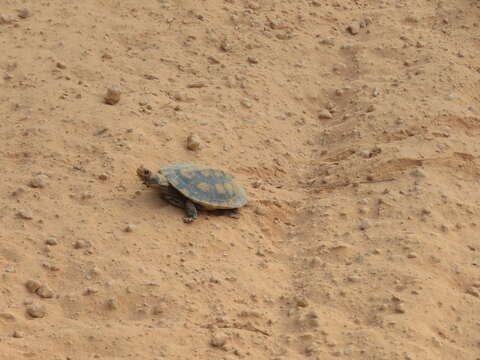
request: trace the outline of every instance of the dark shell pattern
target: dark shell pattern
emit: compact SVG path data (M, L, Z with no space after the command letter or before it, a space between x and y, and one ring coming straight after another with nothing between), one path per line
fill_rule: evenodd
M182 194L194 202L211 209L232 209L239 208L246 204L247 198L245 191L242 187L235 183L232 177L221 170L202 165L186 162L178 162L167 165L159 171L166 177L170 184Z

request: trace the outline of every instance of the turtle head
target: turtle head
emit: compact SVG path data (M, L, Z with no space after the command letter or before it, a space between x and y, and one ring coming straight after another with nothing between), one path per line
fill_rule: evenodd
M163 190L165 190L169 188L169 183L166 177L160 173L152 173L152 171L143 167L144 166L140 166L137 170L137 174L142 180L145 185L149 187L159 188Z

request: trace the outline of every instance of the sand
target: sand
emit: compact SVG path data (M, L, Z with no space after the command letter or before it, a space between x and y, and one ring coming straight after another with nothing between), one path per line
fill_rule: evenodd
M474 360L480 358L480 241L479 145L480 125L480 4L474 0L440 1L301 1L185 0L132 1L84 0L80 2L3 0L0 10L0 165L2 169L0 219L0 359L179 359L315 359ZM156 170L173 161L190 161L224 169L246 188L249 200L237 218L202 212L195 223L183 224L183 211L164 202L154 190L143 187L135 171L140 164Z

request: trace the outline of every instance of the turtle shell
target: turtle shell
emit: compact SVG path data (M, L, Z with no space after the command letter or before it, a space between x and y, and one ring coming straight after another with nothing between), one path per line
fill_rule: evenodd
M246 204L247 200L246 192L242 187L235 183L232 177L221 170L202 165L186 162L177 162L168 165L160 170L160 171L167 179L170 184L183 195L187 198L207 209L232 209L239 208Z

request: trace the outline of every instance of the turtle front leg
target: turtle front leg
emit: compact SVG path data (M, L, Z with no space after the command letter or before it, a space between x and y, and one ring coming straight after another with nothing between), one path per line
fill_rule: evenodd
M186 213L186 217L183 219L185 223L190 223L194 221L197 217L198 216L198 212L196 207L194 203L188 199L186 199L184 204L184 208Z

